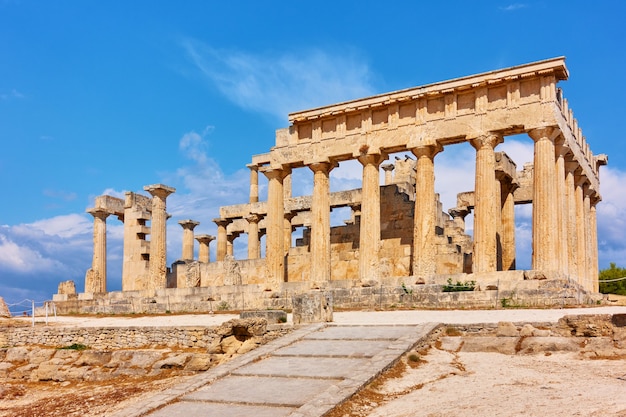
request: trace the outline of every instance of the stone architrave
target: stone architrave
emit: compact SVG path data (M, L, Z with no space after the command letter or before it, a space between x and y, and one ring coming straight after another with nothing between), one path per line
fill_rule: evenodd
M358 157L359 162L363 165L362 180L362 192L361 213L359 247L359 277L362 282L376 281L378 278L379 252L381 224L380 213L380 190L379 167L382 162L386 159L386 155L382 154L367 154Z
M436 253L435 240L436 212L437 207L435 193L434 158L443 148L437 145L428 145L411 150L417 159L416 172L416 193L414 215L413 246L413 275L419 279L424 279L436 273Z
M198 235L194 238L199 242L199 256L198 261L204 263L210 263L210 242L216 239L213 235L203 234L202 235Z
M94 220L93 242L94 246L92 265L91 271L86 274L85 289L85 293L102 293L106 292L106 282L107 278L106 267L107 250L106 229L106 219L111 213L99 208L93 208L86 211L93 216Z
M558 240L560 236L556 204L553 202L557 191L556 167L555 160L556 155L555 146L555 139L560 133L557 128L549 127L531 130L528 134L534 141L534 167L533 190L533 251L532 266L533 270L550 271L557 271L559 266L558 257L559 249Z
M220 218L212 220L217 226L217 240L216 261L223 261L227 253L227 244L228 246L227 237L227 226L233 221L230 219L221 219Z
M474 244L473 273L495 272L497 268L497 244L496 235L497 231L496 220L498 216L497 212L501 210L500 197L496 186L495 167L496 162L494 148L503 141L502 136L495 134L487 134L473 139L471 143L476 150L475 197L474 230Z
M259 223L263 216L259 214L253 213L245 218L248 222L248 259L257 259L259 256L259 248L260 244L259 231Z
M152 212L151 229L149 279L147 290L153 292L159 289L166 288L167 269L166 248L166 223L168 216L166 209L166 198L171 194L175 192L175 188L160 184L145 186L144 190L148 192L152 195Z
M330 233L330 188L329 173L335 166L329 162L322 162L308 165L314 174L313 179L313 193L311 207L311 233L310 237L311 269L310 280L315 283L320 284L331 280L331 256Z
M290 168L282 169L267 168L262 172L268 179L268 195L266 225L266 261L267 275L266 284L269 289L276 290L280 288L281 283L285 281L284 216L284 201L283 180L290 171Z
M193 231L196 226L200 224L199 222L188 219L179 221L179 224L183 227L182 258L184 260L194 260L194 233Z

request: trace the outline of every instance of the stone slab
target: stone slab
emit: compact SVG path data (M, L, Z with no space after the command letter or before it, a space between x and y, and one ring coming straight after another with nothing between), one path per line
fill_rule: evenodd
M310 334L305 338L324 340L330 339L349 340L394 340L405 335L410 332L415 332L415 326L330 326L320 331Z
M293 345L278 350L272 355L279 356L306 356L329 357L372 357L389 346L390 341L384 340L304 340Z
M337 379L349 377L355 369L365 364L369 360L358 358L335 358L274 356L249 365L233 372L234 375L269 376L296 377Z
M152 417L190 417L194 416L211 417L248 417L252 416L257 417L280 417L287 416L293 412L295 408L289 407L280 407L252 406L216 403L210 403L191 401L185 401L172 404L149 415Z
M182 398L183 401L207 401L232 403L244 405L263 405L299 407L327 389L333 384L340 382L340 380L333 381L328 379L318 380L307 378L258 377L231 375ZM245 395L233 395L233 393L245 393Z

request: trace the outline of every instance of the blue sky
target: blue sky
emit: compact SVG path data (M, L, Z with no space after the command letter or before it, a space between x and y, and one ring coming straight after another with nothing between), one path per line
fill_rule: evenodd
M601 268L613 261L626 266L626 242L623 236L626 224L626 163L622 124L626 110L623 80L626 3L619 1L573 1L319 2L106 1L50 1L0 0L0 189L0 294L10 303L26 298L49 299L60 281L74 279L82 292L85 271L92 263L92 217L85 213L96 195L139 191L147 184L164 183L178 189L169 199L168 264L180 257L182 230L176 221L190 217L201 222L196 233L214 233L218 206L247 202L248 172L245 166L253 154L267 152L274 142L274 130L287 126L287 112L565 55L571 79L560 84L593 150L609 155L609 166L601 171L603 202L598 206ZM460 146L437 155L437 190L445 201L453 202L455 193L471 188L474 149ZM120 289L122 225L109 217L109 290ZM529 210L518 208L518 250L521 266L529 267ZM532 142L527 138L512 138L498 148L509 152L519 165L532 159ZM330 179L333 188L359 186L360 169L347 164ZM294 193L311 189L306 172L294 177Z

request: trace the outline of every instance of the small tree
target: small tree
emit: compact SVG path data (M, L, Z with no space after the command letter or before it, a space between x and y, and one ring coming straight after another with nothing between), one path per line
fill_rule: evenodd
M610 263L610 267L608 269L600 270L599 275L599 289L601 293L607 294L611 294L626 295L626 280L602 283L603 280L611 280L626 277L626 268L617 267L615 263Z

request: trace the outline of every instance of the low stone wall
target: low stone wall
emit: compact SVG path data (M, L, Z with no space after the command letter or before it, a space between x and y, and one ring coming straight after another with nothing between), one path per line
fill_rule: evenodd
M140 291L112 292L101 294L82 293L73 298L65 295L55 295L54 301L59 314L85 313L92 314L114 314L182 312L240 311L274 309L291 310L293 296L314 291L332 292L334 308L354 309L371 308L377 309L410 308L441 309L564 306L595 304L601 299L600 294L588 294L576 283L567 279L547 279L543 276L533 279L527 279L531 275L523 271L511 271L477 276L469 274L465 275L437 277L434 283L412 284L413 279L409 276L405 281L398 278L385 280L382 284L363 286L352 280L330 281L322 288L311 288L310 282L288 282L283 284L281 291L266 291L262 285L229 285L225 286L160 289L152 296ZM469 281L475 281L475 291L442 292L447 279Z
M231 320L219 326L209 327L112 327L106 328L92 327L8 327L0 328L0 347L34 346L61 347L77 344L85 345L90 348L103 350L157 348L194 348L212 350L230 336L240 340L253 339L260 342L282 335L287 331L288 327L272 326L268 332L267 320L260 318L248 318Z

